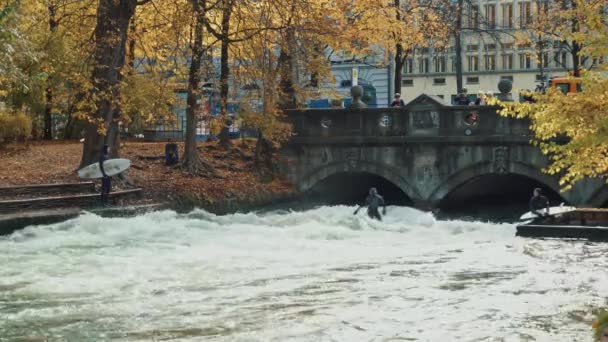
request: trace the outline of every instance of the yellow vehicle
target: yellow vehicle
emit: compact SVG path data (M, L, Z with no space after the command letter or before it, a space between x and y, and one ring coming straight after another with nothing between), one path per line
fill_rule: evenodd
M559 78L554 78L550 80L549 86L552 88L557 88L565 94L572 93L576 93L581 91L581 79L579 78L557 77Z

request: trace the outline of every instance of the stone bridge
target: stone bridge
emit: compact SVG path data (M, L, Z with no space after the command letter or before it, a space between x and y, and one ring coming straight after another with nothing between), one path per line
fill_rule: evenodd
M528 198L536 185L543 188L553 202L560 201L575 205L601 206L608 201L608 192L601 179L585 179L568 192L560 192L557 176L551 176L541 171L547 164L547 159L540 150L530 144L529 121L502 117L496 113L496 108L487 106L458 106L444 105L442 100L433 96L421 95L405 107L395 108L310 110L292 111L288 114L294 126L294 136L282 152L281 168L288 178L302 191L317 189L325 192L327 187L346 192L356 189L358 195L375 183L389 184L399 189L402 196L416 206L429 208L439 206L447 200L458 201L471 197L498 196L516 191L523 192L522 198Z

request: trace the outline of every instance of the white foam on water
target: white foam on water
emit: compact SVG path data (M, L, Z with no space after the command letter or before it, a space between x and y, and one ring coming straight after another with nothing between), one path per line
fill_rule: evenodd
M390 207L382 222L370 219L363 212L353 216L354 207L334 206L299 212L248 213L218 216L199 210L183 215L166 210L131 218L102 218L90 213L56 225L30 227L0 239L0 336L11 338L34 336L83 341L88 340L146 341L155 339L249 341L342 341L406 339L425 341L517 341L529 339L559 341L589 340L590 309L604 305L608 280L607 245L577 242L516 239L514 225L477 222L436 220L432 214L405 207Z

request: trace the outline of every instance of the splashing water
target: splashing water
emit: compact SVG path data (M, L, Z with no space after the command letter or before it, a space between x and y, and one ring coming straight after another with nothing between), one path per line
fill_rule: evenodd
M458 221L437 221L431 214L404 207L390 207L383 223L371 220L364 215L352 216L353 207L337 206L298 212L253 213L218 216L199 210L182 216L166 210L134 218L103 218L90 214L60 224L27 228L0 239L0 339L45 338L52 340L85 341L215 340L220 341L527 341L589 341L591 310L604 304L608 285L608 246L581 242L516 239L514 225Z

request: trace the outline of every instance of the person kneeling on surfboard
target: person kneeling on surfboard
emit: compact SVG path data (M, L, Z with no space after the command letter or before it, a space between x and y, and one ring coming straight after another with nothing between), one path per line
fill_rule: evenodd
M353 214L356 215L363 206L367 206L368 208L367 212L369 217L372 218L377 219L381 221L381 216L378 209L381 204L383 207L383 215L386 215L386 205L383 197L378 194L377 189L373 187L369 189L369 194L366 199L364 205L357 208Z
M549 213L549 201L546 197L542 195L542 190L539 188L535 188L533 192L533 197L529 200L530 211L535 214L539 216L547 216ZM545 208L545 213L540 212Z
M99 164L100 169L103 176L102 178L101 191L101 202L103 205L107 205L111 188L111 182L110 177L106 174L104 169L103 164L109 158L108 155L109 154L108 149L108 145L104 145L102 151L100 155Z

